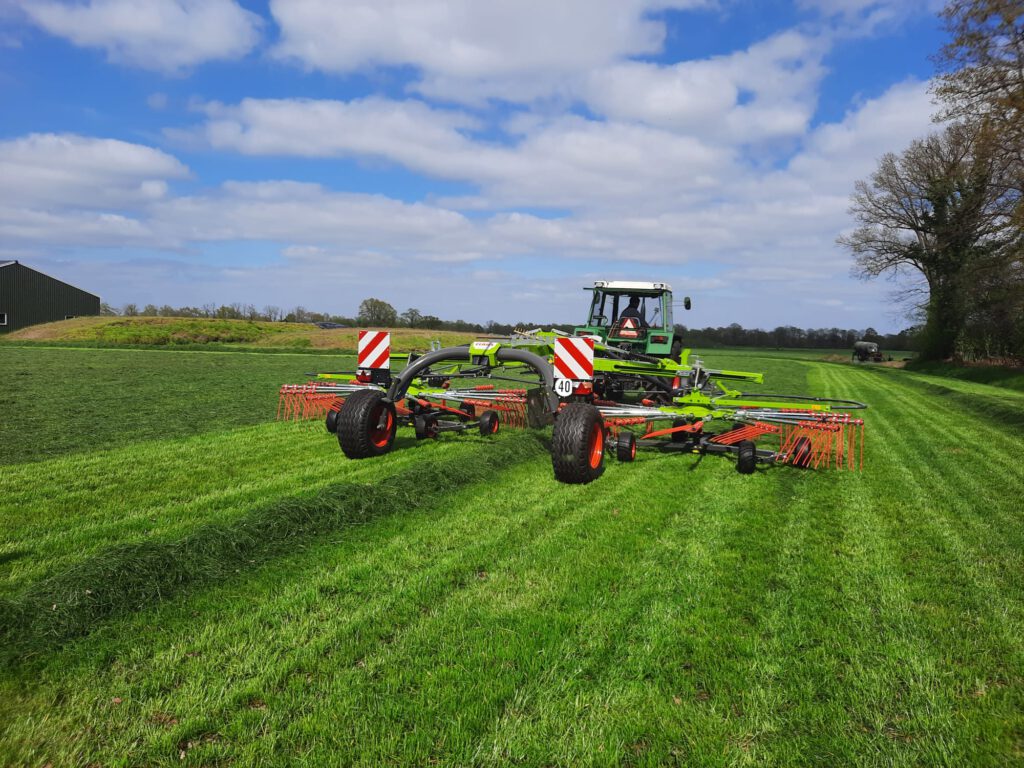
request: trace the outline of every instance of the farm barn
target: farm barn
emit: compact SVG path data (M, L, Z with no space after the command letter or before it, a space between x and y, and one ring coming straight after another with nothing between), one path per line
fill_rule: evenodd
M99 297L30 268L16 261L0 262L0 333L10 332L27 326L75 317L101 314Z

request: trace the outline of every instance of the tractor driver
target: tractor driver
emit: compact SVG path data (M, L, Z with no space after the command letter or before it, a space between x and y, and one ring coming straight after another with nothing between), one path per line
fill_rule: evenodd
M629 318L633 318L637 320L640 327L647 328L648 324L640 310L640 298L634 295L630 297L628 305L620 314L620 321Z

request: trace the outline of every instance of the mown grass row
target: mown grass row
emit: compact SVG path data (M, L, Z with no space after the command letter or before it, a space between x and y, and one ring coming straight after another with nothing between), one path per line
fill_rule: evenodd
M499 467L509 466L544 450L533 434L517 434L495 442L470 457L463 452L456 473L443 462L405 464L398 476L379 466L371 482L345 482L328 484L312 496L287 497L263 505L225 522L206 522L195 526L181 538L157 538L114 545L83 558L61 572L35 582L15 596L0 603L0 640L8 662L90 631L98 621L177 594L181 590L210 584L287 551L303 547L311 537L330 533L399 511L414 511L432 498L424 489L452 489L479 481Z
M0 349L0 377L9 384L0 395L0 465L53 458L69 452L85 452L120 447L143 441L185 437L232 427L258 424L275 419L279 386L284 383L303 383L305 371L341 369L353 362L345 357L170 353L135 351L4 347Z

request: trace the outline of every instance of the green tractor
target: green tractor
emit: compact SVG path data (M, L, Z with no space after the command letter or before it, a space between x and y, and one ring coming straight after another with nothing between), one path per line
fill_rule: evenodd
M662 282L596 281L592 288L583 288L593 293L589 316L586 325L574 328L576 336L591 336L602 343L655 358L666 358L685 363L682 357L684 351L682 339L676 334L673 319L673 297L671 286ZM689 311L691 305L690 298L685 296L682 306Z

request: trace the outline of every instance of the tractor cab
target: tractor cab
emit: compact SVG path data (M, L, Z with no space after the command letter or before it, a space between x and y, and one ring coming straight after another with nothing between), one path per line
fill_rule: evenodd
M620 281L596 281L592 287L583 289L593 292L587 324L574 329L577 335L592 335L600 338L603 342L655 357L671 357L678 360L682 347L682 342L675 333L673 319L673 299L671 287L664 283ZM691 308L688 296L682 305L687 309Z

